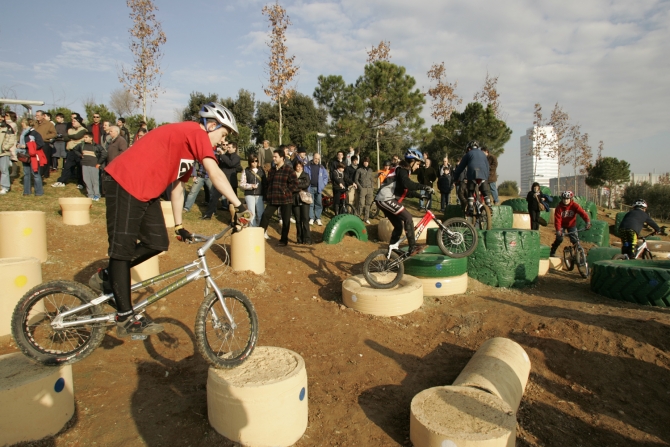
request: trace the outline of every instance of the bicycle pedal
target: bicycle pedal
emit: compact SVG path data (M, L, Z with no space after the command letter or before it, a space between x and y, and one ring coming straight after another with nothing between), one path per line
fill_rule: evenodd
M131 340L146 340L148 337L148 335L138 334L132 334L131 336Z

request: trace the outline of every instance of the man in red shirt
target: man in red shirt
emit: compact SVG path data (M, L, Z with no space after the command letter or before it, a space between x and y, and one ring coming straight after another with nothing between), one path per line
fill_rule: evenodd
M89 283L93 288L114 294L117 310L117 335L123 337L132 334L153 334L163 331L162 326L148 321L139 315L135 315L131 305L130 282L130 268L168 249L169 240L160 204L159 198L168 186L172 186L171 201L175 224L175 232L183 240L191 239L191 234L182 226L182 211L184 202L183 185L189 178L196 159L205 168L214 187L222 193L237 210L231 208L231 214L246 211L246 207L238 198L216 161L213 147L223 142L230 133L238 133L235 117L229 110L217 103L207 103L200 111L201 122L185 122L161 126L148 134L114 159L105 170L106 211L109 245L109 266L94 275Z
M562 200L555 209L555 214L554 218L556 233L556 238L551 247L550 253L550 257L554 257L556 251L563 241L564 228L566 229L572 243L576 242L576 218L579 214L586 223L586 229L589 229L591 226L589 217L582 207L573 200L574 195L572 191L564 191L561 195Z

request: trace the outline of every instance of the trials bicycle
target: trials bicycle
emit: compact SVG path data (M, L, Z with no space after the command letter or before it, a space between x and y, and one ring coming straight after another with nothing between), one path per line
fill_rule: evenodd
M480 183L476 182L473 192L467 194L468 203L465 210L465 219L476 228L480 230L492 230L492 216L491 208L485 204L484 197L480 192Z
M442 252L447 256L455 258L465 257L473 253L477 246L478 240L477 230L463 218L452 218L443 223L428 209L425 214L415 227L415 238L418 239L431 220L437 224L438 228L437 244ZM391 245L387 248L374 251L365 259L363 267L364 277L373 288L385 289L392 288L400 282L404 274L404 261L417 253L411 253L399 249L399 244L406 240L406 235L398 243Z
M583 278L587 278L590 271L585 251L581 245L578 234L579 232L586 231L586 228L582 228L571 232L567 231L568 235L575 239L572 245L564 248L563 259L565 267L568 271L572 271L576 265L580 274Z
M638 259L649 260L653 259L653 254L649 249L647 245L646 237L656 234L657 232L653 231L643 236L639 237L638 242L636 248L635 255L632 259ZM631 258L626 254L617 254L611 259L616 260L627 260ZM663 230L660 234L666 234ZM665 226L661 229L664 230Z
M21 351L28 357L46 365L72 364L88 356L101 344L108 326L115 326L115 312L105 313L101 305L113 299L113 293L97 296L91 288L74 281L57 280L44 283L30 290L18 303L14 310L11 325L12 334ZM178 289L200 278L205 278L204 298L197 312L194 331L198 349L207 362L217 368L232 368L244 362L253 351L258 337L258 321L256 312L250 300L242 292L232 289L220 289L211 277L205 254L214 243L235 227L231 225L212 236L192 235L192 241L205 243L197 250L198 259L188 264L133 285L131 291L137 291L164 280L186 273L187 275L169 284L133 306L134 312L139 315L146 307L167 296ZM144 334L133 339L147 339Z

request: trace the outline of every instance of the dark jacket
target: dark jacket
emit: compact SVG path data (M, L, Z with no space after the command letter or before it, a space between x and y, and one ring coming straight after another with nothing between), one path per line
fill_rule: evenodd
M541 203L541 192L535 193L532 189L527 195L528 211L545 211L544 207Z
M448 194L451 190L453 186L453 183L451 167L449 165L449 171L445 174L442 165L440 168L440 176L438 177L437 184L438 190L443 194Z
M57 135L61 135L61 137L56 137L56 141L63 142L66 140L67 134L68 124L64 122L65 123L57 123L56 122L55 127L57 134Z
M235 153L225 153L217 156L219 163L220 168L226 176L233 189L237 189L238 185L237 173L242 172L241 160L238 154L234 152Z
M251 195L265 195L266 190L267 186L267 178L264 170L259 168L255 174L250 168L246 168L243 175L245 182L240 184L240 186L244 191L244 196Z
M125 139L128 144L130 143L130 134L128 129L125 125L121 127L120 126L119 136L120 136Z
M96 123L92 123L86 126L89 132L93 133L94 135L94 143L102 145L104 142L105 132L103 128L103 123L101 122L96 125ZM98 141L95 140L95 136L94 129L97 125L98 131Z
M82 142L76 146L71 150L76 153L77 153L82 160L82 166L89 166L102 165L106 161L107 157L107 152L100 145L93 143L94 144L89 144ZM84 160L84 151L94 152L96 160L94 164L92 161Z
M348 187L354 184L355 182L355 176L357 169L359 165L358 164L355 168L353 165L350 165L345 168L344 172L345 186Z
M336 169L331 177L333 187L333 191L345 191L347 186L346 181L344 177L344 172L340 173L341 172L337 170ZM339 185L344 185L344 188L343 188Z
M438 176L437 172L433 166L427 167L423 166L418 169L417 179L420 184L426 185L432 187L434 183Z
M489 173L488 182L491 183L497 182L497 177L498 179L497 172L498 162L496 157L494 155L490 154L486 157L489 164Z
M328 169L331 181L331 183L334 176L334 172L337 170L337 166L340 162L341 163L346 166L346 162L344 158L342 161L338 161L336 157L334 160L333 160L329 163L329 167Z
M369 166L366 168L360 164L359 167L356 171L354 181L358 188L373 188L374 184L374 175L371 167Z
M403 196L410 197L420 197L420 195L415 191L424 189L424 186L411 180L409 176L409 170L399 166L392 169L385 179L375 198L376 201L384 201L394 199L398 199Z
M297 182L296 184L297 188L293 195L293 205L296 206L300 205L303 203L300 199L299 194L300 191L308 191L310 183L310 178L308 174L304 171L297 177Z
M651 227L657 232L661 232L660 228L652 218L644 211L640 209L633 209L626 214L621 222L619 229L630 229L635 231L638 236L639 236L642 230L644 223L648 224Z
M293 193L298 190L297 183L297 177L295 172L291 166L285 164L280 168L273 167L269 172L267 178L268 185L266 195L266 201L272 205L278 205L291 204L293 200Z
M465 178L469 181L478 179L483 180L488 180L490 170L488 161L485 153L478 149L474 149L465 154L454 173L454 178L458 178L463 171L467 169Z
M119 135L116 139L112 140L108 146L107 151L107 164L111 163L114 158L115 158L128 148L128 144L126 140Z

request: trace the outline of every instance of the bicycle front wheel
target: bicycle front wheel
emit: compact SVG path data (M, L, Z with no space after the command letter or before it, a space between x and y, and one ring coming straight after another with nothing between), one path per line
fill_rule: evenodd
M37 286L29 291L16 305L12 318L12 334L18 346L25 355L34 360L45 365L54 366L72 364L90 355L101 343L105 333L104 324L83 324L56 330L51 323L60 314L88 303L97 297L91 289L79 283L71 281L52 281ZM100 306L92 306L65 318L65 322L102 315Z
M392 251L390 257L387 257L388 249L380 249L373 252L365 259L363 269L365 279L373 288L384 289L392 288L400 282L404 274L404 265L398 254Z
M221 291L225 305L232 317L232 321L228 319L220 300L215 293L211 293L204 299L197 313L195 325L195 333L198 349L207 362L216 368L232 368L238 366L246 360L253 351L258 337L258 326L257 315L251 301L242 293L233 289L222 289Z
M651 252L647 249L645 249L642 254L641 258L644 260L651 260L653 257Z
M577 246L575 252L576 262L578 270L580 274L583 278L588 278L590 270L588 264L586 255L584 250L581 246Z
M480 230L492 230L492 217L491 208L484 204L480 207L480 213L477 217L477 225L474 226Z
M567 271L572 271L574 268L574 260L572 247L566 247L564 248L563 257L564 264L565 266Z
M478 234L475 227L462 218L454 218L446 220L442 225L446 228L440 227L438 231L438 245L442 252L446 255L453 258L460 258L467 257L475 251L478 243Z

